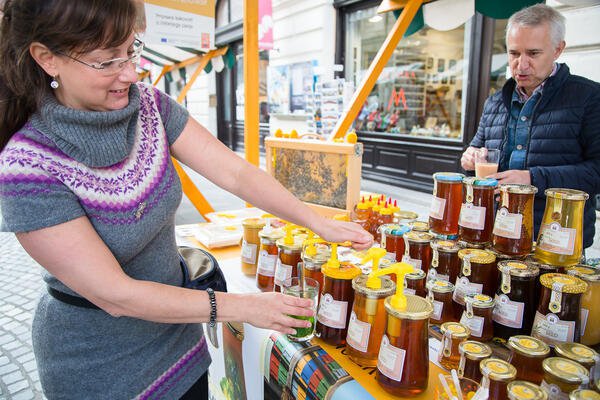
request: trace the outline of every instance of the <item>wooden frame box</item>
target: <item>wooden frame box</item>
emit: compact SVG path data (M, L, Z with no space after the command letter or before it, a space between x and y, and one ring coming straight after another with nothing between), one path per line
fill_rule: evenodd
M325 141L267 137L265 140L267 172L273 176L297 197L325 216L332 217L337 214L344 214L349 215L359 200L363 147L361 143L354 144Z

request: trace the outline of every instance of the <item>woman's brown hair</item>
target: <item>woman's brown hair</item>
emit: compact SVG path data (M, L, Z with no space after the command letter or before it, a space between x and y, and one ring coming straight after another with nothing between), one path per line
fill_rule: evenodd
M43 44L54 53L73 54L82 54L96 49L116 47L125 42L135 28L136 20L136 0L6 0L3 5L0 26L0 149L1 151L14 133L22 127L37 109L42 98L51 91L49 84L51 79L29 54L30 43L38 42Z

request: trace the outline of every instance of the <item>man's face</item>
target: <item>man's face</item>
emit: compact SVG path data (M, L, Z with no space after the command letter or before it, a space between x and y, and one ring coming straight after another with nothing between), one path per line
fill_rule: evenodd
M516 80L518 86L522 88L529 95L549 76L552 71L554 61L559 57L565 46L565 42L563 41L557 45L553 44L550 34L550 29L549 24L545 23L538 26L531 26L513 25L507 35L507 48L509 64L513 78Z

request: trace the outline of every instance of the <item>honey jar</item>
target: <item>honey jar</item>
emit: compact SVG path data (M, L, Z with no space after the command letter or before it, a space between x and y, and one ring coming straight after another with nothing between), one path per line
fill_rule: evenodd
M345 262L339 262L337 259L337 244L333 243L331 250L331 258L322 266L323 280L323 290L322 288L317 318L316 333L322 340L331 345L336 345L345 344L347 335L347 329L350 317L349 309L352 305L354 300L354 291L352 287L352 280L361 274L361 270L353 264Z
M454 314L452 298L452 294L454 290L454 285L448 281L440 280L433 281L428 281L427 286L428 292L427 299L431 301L433 308L433 312L429 322L436 324L441 324L454 320Z
M482 379L481 386L488 389L489 396L488 400L505 400L508 396L508 384L516 379L516 370L514 366L503 360L496 358L488 358L480 362L480 370L482 374Z
M494 329L492 319L492 315L495 303L493 299L486 295L473 293L464 296L465 305L465 309L462 313L460 320L461 323L469 327L471 331L471 336L481 341L490 341L494 336Z
M479 383L481 381L482 375L479 366L480 362L485 359L490 357L492 354L491 348L486 344L476 341L468 340L459 344L459 350L460 358L458 372L459 376L467 378Z
M402 258L402 262L410 264L416 269L420 269L427 273L431 264L432 254L432 250L430 244L433 237L430 233L424 232L412 231L403 235L405 248L404 256Z
M531 253L533 238L533 220L534 198L537 188L530 185L506 184L499 185L500 193L500 204L496 216L493 231L492 239L494 249L501 253L512 256L525 256Z
M401 260L405 250L403 235L410 231L410 227L408 225L390 224L385 224L378 227L381 237L381 248L386 249L387 253L386 258L393 262Z
M583 237L583 219L585 202L590 196L582 191L571 189L562 189L552 188L545 190L546 200L546 205L542 222L540 226L535 253L536 258L542 262L554 265L567 266L577 264L581 258L583 247L582 243Z
M472 177L463 178L463 191L464 201L462 205L459 220L459 235L460 239L470 245L486 246L492 243L492 230L494 223L494 191L498 184L497 180L492 178L481 179Z
M467 340L470 334L470 329L466 326L457 322L446 322L439 327L442 334L441 347L438 356L438 362L447 370L457 369L460 361L460 355L458 348L459 344Z
M274 279L274 291L279 292L281 291L281 284L291 278L298 276L298 268L302 267L301 263L302 247L303 243L306 238L306 235L292 235L292 228L286 226L285 229L286 233L284 237L275 241L278 248L278 259L276 265Z
M415 270L415 271L406 275L405 280L405 285L404 292L407 294L411 294L416 295L422 297L426 297L427 293L426 286L426 274L421 270Z
M501 274L501 282L496 293L495 300L496 305L493 314L495 336L505 339L515 335L529 334L534 320L538 299L536 296L536 283L539 273L539 268L526 262L513 260L511 261L502 261L498 262L498 269Z
M465 175L457 173L440 172L433 174L434 184L432 202L430 207L429 220L430 229L437 234L450 235L458 235L458 223L463 197L462 181Z
M242 272L246 275L256 276L257 268L257 260L259 253L260 240L259 233L265 225L265 220L260 218L247 218L242 221L243 233L241 252L241 262Z
M323 275L321 270L322 266L326 263L330 256L331 252L330 247L322 243L318 243L311 246L306 247L302 253L302 266L305 277L313 279L319 283L319 287L323 288Z
M542 290L534 320L531 335L544 341L551 346L563 342L576 342L580 340L581 325L580 312L582 295L587 289L587 284L582 280L574 276L562 274L551 273L542 275L540 279L542 286Z
M554 350L557 356L572 360L578 363L588 370L590 377L593 377L593 369L600 364L600 354L593 349L580 343L560 343L555 346Z
M542 361L550 355L550 349L546 343L533 337L524 335L517 335L509 338L507 344L511 352L510 356L508 360L517 370L517 379L532 382L539 385L542 382L544 373L542 366Z
M461 261L458 256L458 252L461 248L456 241L441 240L431 242L432 254L431 267L429 271L429 279L436 279L445 280L451 282L455 282L459 274L461 266Z
M521 380L516 380L508 383L508 400L547 400L548 396L546 392L539 386L533 383Z
M278 248L276 242L284 236L284 233L282 229L276 229L272 228L269 220L263 229L259 232L260 242L260 250L257 263L256 286L262 291L273 291L274 285L274 278L278 257Z
M468 277L470 283L481 285L481 293L493 297L497 288L498 280L498 272L496 266L496 256L491 252L486 250L476 249L467 249L459 250L458 257L462 262L462 266L459 272L459 277Z
M600 400L600 394L592 390L586 389L577 389L569 394L569 400Z
M588 284L588 290L582 295L581 304L581 343L590 346L600 345L600 270L586 265L577 265L566 269L566 273L580 278Z
M569 393L580 388L586 388L589 382L589 375L587 370L581 365L574 361L560 357L549 357L543 361L544 378L540 386L549 394L549 399L559 399L568 398Z
M397 263L384 270L393 270L397 277L397 283L396 294L385 299L385 307L387 314L386 334L383 335L378 358L376 378L380 386L387 392L396 396L411 397L423 392L427 389L428 382L429 366L428 330L429 318L433 310L430 302L423 297L402 294L403 275L411 270L413 266L403 263Z

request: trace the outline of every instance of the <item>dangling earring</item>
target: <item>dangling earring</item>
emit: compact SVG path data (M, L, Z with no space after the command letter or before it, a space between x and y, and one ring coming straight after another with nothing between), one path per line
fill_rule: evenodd
M56 79L56 77L55 75L52 79L52 81L50 83L50 87L53 89L57 89L59 87L59 83Z

